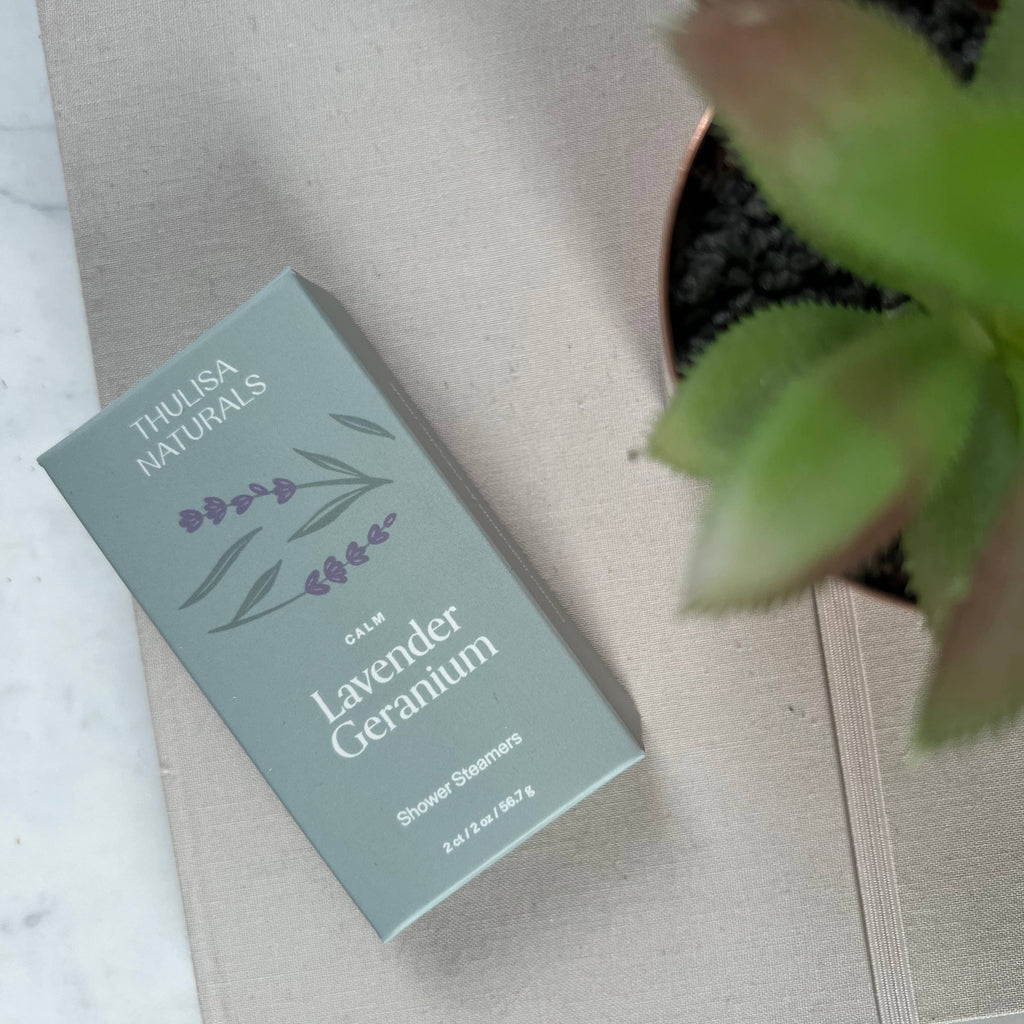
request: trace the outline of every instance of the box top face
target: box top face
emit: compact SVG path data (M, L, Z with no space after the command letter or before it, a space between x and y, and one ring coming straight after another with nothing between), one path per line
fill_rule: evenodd
M287 271L222 322L39 459L124 580L375 929L386 939L541 825L642 755L640 748L560 638L296 276Z

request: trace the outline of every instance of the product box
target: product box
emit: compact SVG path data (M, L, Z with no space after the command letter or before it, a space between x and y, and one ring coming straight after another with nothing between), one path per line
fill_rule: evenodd
M639 720L629 699L555 603L413 407L375 352L335 299L289 270L39 460L159 630L378 934L386 940L542 826L643 756Z

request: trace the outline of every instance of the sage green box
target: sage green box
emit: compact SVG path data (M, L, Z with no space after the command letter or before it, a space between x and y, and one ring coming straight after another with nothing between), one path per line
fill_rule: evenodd
M39 460L162 634L379 935L386 940L542 826L643 756L639 720L626 695L548 594L336 299L287 270L239 309L44 455Z

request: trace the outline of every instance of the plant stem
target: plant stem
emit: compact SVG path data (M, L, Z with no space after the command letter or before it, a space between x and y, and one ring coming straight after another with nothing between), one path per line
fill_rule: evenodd
M296 490L306 488L328 486L339 486L347 484L360 485L372 485L377 486L393 482L394 481L367 477L362 475L358 477L349 477L317 481L308 482L295 485Z
M364 482L366 478L362 477L347 477L343 478L315 481L298 484L296 486L296 490L305 488L329 486L340 486L349 483L355 484Z

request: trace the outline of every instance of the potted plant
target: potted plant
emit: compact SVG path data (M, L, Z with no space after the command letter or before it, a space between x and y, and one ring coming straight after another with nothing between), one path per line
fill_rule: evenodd
M671 34L685 67L707 91L743 165L771 205L808 243L846 269L887 287L876 310L803 301L764 308L726 328L696 361L651 436L650 452L675 469L711 479L714 489L690 573L689 605L711 611L771 603L828 574L852 570L901 535L913 592L938 641L937 663L919 714L919 740L925 744L963 736L1011 718L1024 706L1024 472L1020 426L1024 403L1024 99L1024 1L1010 0L995 20L975 81L964 87L919 38L879 10L833 0L727 0L699 9Z
M687 147L672 199L661 259L662 334L667 387L670 395L687 367L717 334L744 316L769 305L804 301L825 302L878 311L897 307L908 299L905 295L863 279L813 249L778 217L752 182L707 111ZM960 80L968 81L973 74L990 22L994 0L875 0L929 42ZM904 566L901 543L897 540L883 551L877 551L847 577L875 593L909 604L915 601Z

